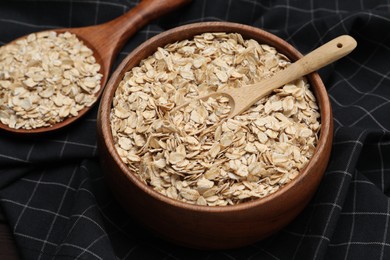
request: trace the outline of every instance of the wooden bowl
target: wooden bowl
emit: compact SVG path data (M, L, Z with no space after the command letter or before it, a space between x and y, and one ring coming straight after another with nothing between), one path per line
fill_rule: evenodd
M322 81L317 73L309 74L308 78L320 108L321 120L321 130L315 153L300 175L276 192L264 198L231 206L221 206L217 207L193 205L166 197L140 181L121 159L115 149L110 126L110 112L115 91L124 74L133 67L139 65L140 61L154 53L158 47L162 47L169 43L191 38L196 35L206 32L238 32L245 38L250 38L275 47L279 52L284 54L293 61L302 56L296 49L282 39L260 29L240 24L221 22L205 22L182 26L169 30L150 39L141 45L125 58L113 74L106 87L101 100L98 116L98 145L101 162L107 181L118 201L129 214L162 237L180 245L201 249L222 249L235 248L251 244L273 234L291 222L304 208L310 200L315 192L326 168L330 154L333 132L333 125L331 108L327 93Z

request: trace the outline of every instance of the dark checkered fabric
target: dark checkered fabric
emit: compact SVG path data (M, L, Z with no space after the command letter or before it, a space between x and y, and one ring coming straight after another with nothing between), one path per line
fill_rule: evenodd
M335 128L331 158L325 175L315 196L307 207L292 223L275 235L257 243L240 249L220 251L199 251L176 246L158 238L128 217L113 198L105 182L97 154L96 137L96 107L80 121L65 129L45 136L22 138L0 132L0 203L15 238L19 252L26 259L162 259L166 260L213 259L390 259L390 65L390 0L331 0L327 1L297 0L193 0L191 4L172 14L156 21L143 28L129 40L117 58L115 66L133 49L149 38L174 26L203 21L228 21L246 24L261 28L282 37L303 53L307 52L341 34L350 34L358 41L358 48L347 57L321 70L320 74L327 88L332 104ZM109 21L134 7L139 1L127 0L21 0L0 2L0 44L5 44L15 38L33 32L52 28L85 26Z

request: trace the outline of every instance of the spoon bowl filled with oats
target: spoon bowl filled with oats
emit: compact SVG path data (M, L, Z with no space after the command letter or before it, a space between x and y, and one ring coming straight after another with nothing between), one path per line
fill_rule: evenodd
M142 0L137 6L121 16L111 21L99 25L77 28L56 29L29 34L0 47L0 129L19 134L34 134L48 132L62 128L75 121L86 113L96 102L100 96L107 81L114 59L127 39L152 20L190 2L190 0Z
M308 54L291 64L283 70L278 71L273 75L260 81L244 87L229 88L225 87L221 89L203 96L200 96L173 108L170 112L172 114L178 111L185 113L185 107L194 102L201 106L203 102L208 102L220 98L228 99L227 106L230 106L230 111L227 116L227 118L232 118L240 114L245 111L262 98L269 94L277 88L294 81L308 74L318 70L327 65L347 55L356 48L357 44L355 40L350 35L342 35L332 40L312 51ZM220 124L213 124L211 128L214 128Z
M225 96L218 96L199 102L189 102L225 89L238 89L268 79L285 70L302 56L296 49L282 39L260 29L240 24L223 22L205 22L186 25L164 32L150 39L133 51L120 65L111 77L102 96L98 114L98 142L101 161L108 183L121 205L138 221L164 238L179 244L195 248L210 249L235 248L253 243L278 231L288 224L304 209L319 185L330 155L333 131L331 107L326 90L318 74L314 72L284 83L237 115L230 117L231 103Z

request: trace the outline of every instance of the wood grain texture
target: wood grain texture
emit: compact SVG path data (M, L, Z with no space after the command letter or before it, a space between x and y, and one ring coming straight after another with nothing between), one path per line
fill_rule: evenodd
M302 211L314 194L320 182L327 165L331 151L333 132L333 123L331 107L325 87L317 73L308 74L308 79L319 104L321 117L321 130L315 154L298 177L283 187L279 191L264 198L232 206L216 207L193 205L165 197L140 181L135 175L121 160L115 149L110 127L110 114L114 93L125 72L138 65L140 61L155 52L157 48L176 41L187 39L204 32L238 32L245 38L255 39L259 42L273 46L279 51L294 61L302 57L300 53L288 43L272 34L256 28L240 24L221 22L206 22L182 26L162 33L145 42L126 57L113 74L106 87L101 100L98 115L98 145L101 163L103 167L106 179L118 201L128 213L144 225L166 239L185 246L202 249L220 249L235 248L251 244L276 232L288 224Z
M58 33L69 32L75 34L79 39L83 41L86 46L93 50L95 59L101 66L100 72L103 76L100 90L95 94L98 99L102 93L109 76L112 65L118 53L129 38L135 34L140 29L153 20L166 14L191 2L191 0L142 0L139 4L123 15L111 21L98 25L76 28L64 28L53 30ZM29 130L27 129L17 129L11 128L4 124L0 123L0 129L16 134L31 135L36 135L60 129L72 123L77 120L89 111L92 106L80 110L78 116L69 118L50 127L43 127ZM24 37L20 37L12 42L17 40Z

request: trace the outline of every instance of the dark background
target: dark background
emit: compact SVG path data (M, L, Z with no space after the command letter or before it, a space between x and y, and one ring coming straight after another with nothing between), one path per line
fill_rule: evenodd
M19 138L0 132L0 205L15 240L18 252L25 259L161 259L169 260L202 259L390 259L390 205L389 201L390 175L390 78L390 2L382 0L309 1L305 0L194 0L188 6L146 26L130 39L117 58L116 65L133 49L148 38L175 26L202 21L229 21L252 25L278 35L305 53L333 38L342 34L349 34L357 40L359 46L352 54L319 72L327 88L333 107L335 128L333 149L328 168L316 195L304 211L293 222L280 232L265 240L241 249L221 251L198 251L176 246L159 239L137 224L122 211L106 186L97 154L96 137L96 118L97 106L81 120L68 128L42 137ZM33 32L52 28L85 26L108 21L122 14L136 5L139 1L127 0L74 0L28 1L0 1L0 45L4 44L20 36Z

